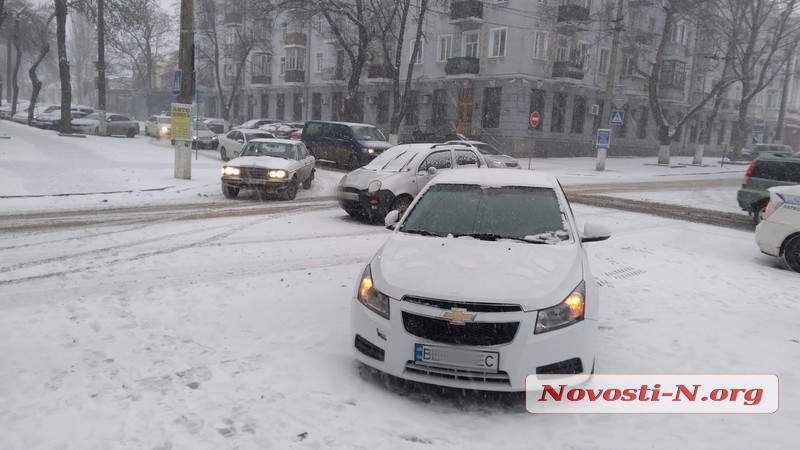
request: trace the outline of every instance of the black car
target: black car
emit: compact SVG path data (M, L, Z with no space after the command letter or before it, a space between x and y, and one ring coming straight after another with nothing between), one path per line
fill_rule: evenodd
M365 165L392 146L380 129L372 125L359 123L316 121L307 121L304 126L302 132L302 140L315 157L319 160L354 169Z

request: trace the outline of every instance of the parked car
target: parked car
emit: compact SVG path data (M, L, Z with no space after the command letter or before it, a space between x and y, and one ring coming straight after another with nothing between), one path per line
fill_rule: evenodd
M476 148L457 144L431 144L405 144L396 146L385 151L365 166L354 170L342 177L337 190L337 197L340 206L351 216L380 222L390 210L404 212L422 188L439 173L452 168L487 167L486 162Z
M28 121L29 111L30 107L25 107L21 109L18 107L16 112L11 118L12 121L16 123L29 125ZM34 110L34 116L44 113L45 110L53 106L33 106ZM58 108L58 106L55 107Z
M214 133L219 134L227 133L230 129L230 123L224 119L218 118L205 118L202 120Z
M796 272L800 272L800 185L773 187L769 189L770 199L762 220L756 228L755 235L756 241L761 251L766 254L777 257L782 266Z
M127 116L114 113L106 113L106 136L119 135L124 135L131 138L139 134L139 123ZM99 113L95 112L81 119L77 119L72 122L73 131L85 134L89 134L100 135Z
M219 137L220 157L222 161L228 161L229 159L238 157L242 149L247 142L254 139L264 139L275 138L274 134L258 129L242 129L238 130L232 130L225 135Z
M315 172L315 160L303 143L291 140L267 139L255 139L245 145L239 157L231 160L222 166L222 192L226 198L236 198L242 189L255 189L265 194L282 194L283 198L289 200L295 199L300 184L305 189L311 188Z
M759 144L749 148L742 149L742 159L748 161L758 158L763 153L767 153L788 156L792 156L794 151L789 145L770 144Z
M50 106L42 113L36 115L30 125L39 128L60 131L61 115L61 106ZM77 119L82 118L94 112L95 112L94 108L86 106L70 106L70 115L72 119Z
M160 138L170 136L171 126L171 117L164 115L151 115L145 122L145 136L152 136Z
M769 188L776 186L800 184L800 158L788 156L781 156L762 153L759 157L751 162L746 172L745 180L737 194L737 201L741 208L751 214L757 225L763 218L766 207L769 201Z
M259 129L269 132L273 134L278 138L291 138L294 133L299 131L303 129L304 124L303 122L283 123L276 123L278 122L260 126Z
M392 146L380 129L372 125L355 123L315 121L307 121L304 126L302 133L302 140L317 159L353 169L364 165Z
M482 155L490 168L519 168L519 162L514 158L503 153L489 144L480 141L470 140L455 140L451 141L448 141L447 144L462 144L475 147Z
M232 128L233 129L241 129L245 128L250 129L255 129L267 124L279 122L278 120L272 119L267 119L263 118L261 119L252 119Z
M399 378L456 388L515 392L524 391L527 375L554 375L561 384L576 384L585 381L594 370L599 312L599 288L590 269L584 243L609 239L610 231L603 225L586 223L581 234L560 183L551 175L532 172L470 169L448 171L430 182L398 223L399 212L392 211L384 222L394 231L362 271L351 306L351 340L357 360L382 372Z
M192 139L191 147L194 149L211 149L216 150L219 145L219 137L212 131L208 127L204 122L196 121L192 121L190 124L190 131ZM176 139L171 139L171 143L174 147Z

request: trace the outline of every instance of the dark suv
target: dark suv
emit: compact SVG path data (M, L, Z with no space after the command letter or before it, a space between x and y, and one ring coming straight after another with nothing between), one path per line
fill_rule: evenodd
M763 152L759 158L752 161L746 173L745 181L737 194L737 199L741 208L752 215L757 225L763 217L764 212L769 200L769 188L775 186L800 184L800 157L775 155Z
M365 165L384 151L392 146L380 129L372 125L356 123L318 121L309 121L304 124L302 135L302 140L317 160L333 163L337 166L342 166L354 169Z

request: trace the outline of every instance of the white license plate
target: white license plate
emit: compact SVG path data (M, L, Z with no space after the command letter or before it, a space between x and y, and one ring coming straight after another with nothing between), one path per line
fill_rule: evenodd
M415 353L414 358L415 362L421 363L434 366L463 368L495 373L498 372L499 362L499 352L469 350L457 348L420 344L415 344Z

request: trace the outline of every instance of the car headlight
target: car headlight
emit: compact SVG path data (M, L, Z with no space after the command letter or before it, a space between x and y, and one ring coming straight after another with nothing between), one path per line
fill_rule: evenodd
M344 183L345 185L347 179L347 175L344 175L340 180L339 184L337 185L340 187L344 186Z
M286 170L270 170L267 175L271 178L276 178L281 179L286 178L288 174Z
M572 293L561 303L552 307L538 311L536 324L534 334L538 334L563 328L581 321L584 319L585 305L585 282L582 280Z
M217 141L218 139L218 138L216 135L212 137L212 141Z
M168 127L164 126L162 126L161 129L162 132L167 132L169 130Z
M368 149L364 149L364 153L372 155L376 153L376 150L372 148L366 148Z
M375 288L371 274L371 269L368 264L361 277L358 291L357 298L364 306L388 320L390 316L390 306L389 297L379 291Z
M381 181L377 180L373 180L368 186L368 192L370 193L374 193L381 189L382 185Z
M236 167L227 166L223 166L222 169L222 175L229 175L238 176L240 173L240 169Z

